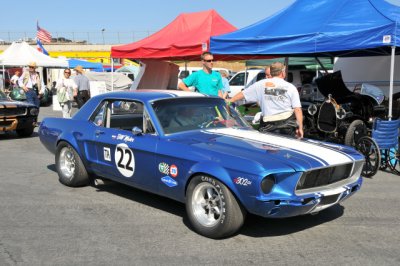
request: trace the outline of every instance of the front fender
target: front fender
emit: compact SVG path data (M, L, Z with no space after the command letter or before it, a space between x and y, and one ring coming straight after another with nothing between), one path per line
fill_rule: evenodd
M203 175L203 174L211 176L215 178L227 186L227 187L243 205L243 196L237 188L233 182L234 177L230 174L228 170L218 163L212 162L206 161L208 162L199 162L193 165L189 171L190 175L186 183L185 192L186 197L186 193L187 187L190 181L194 176L199 175Z

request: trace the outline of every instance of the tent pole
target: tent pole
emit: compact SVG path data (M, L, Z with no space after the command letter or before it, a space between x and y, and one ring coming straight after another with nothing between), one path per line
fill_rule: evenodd
M114 62L112 57L110 57L111 63L111 91L114 91L114 81L113 77L114 79L113 75L114 69L114 65L113 61Z
M391 120L392 116L393 95L393 87L394 73L395 55L395 46L392 46L391 53L391 58L390 75L390 82L389 99L389 108L388 119Z
M324 73L328 73L328 70L327 70L317 56L316 58L315 56L315 59L321 67L323 70L324 71L326 72Z

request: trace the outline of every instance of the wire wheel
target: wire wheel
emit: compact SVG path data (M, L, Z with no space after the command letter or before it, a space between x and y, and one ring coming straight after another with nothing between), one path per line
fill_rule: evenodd
M400 161L399 163L400 156L400 152L398 148L397 147L395 148L391 148L388 153L388 164L391 170L398 175L400 175Z
M362 171L362 175L366 177L371 177L375 175L380 167L381 157L379 148L377 144L372 138L366 136L360 138L356 145L356 149L365 156L365 163Z

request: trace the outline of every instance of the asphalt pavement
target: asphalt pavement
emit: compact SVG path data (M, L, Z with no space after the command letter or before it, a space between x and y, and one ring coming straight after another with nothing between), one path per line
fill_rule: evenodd
M365 178L361 190L342 204L313 215L276 220L249 215L243 227L238 234L228 239L214 240L200 236L190 229L183 204L116 183L95 187L69 188L59 183L54 163L54 156L41 145L36 130L33 136L28 138L19 138L14 134L0 134L0 265L280 265L400 265L400 176L381 171L372 178ZM46 116L62 117L60 111L54 112L51 107L41 108L39 121Z

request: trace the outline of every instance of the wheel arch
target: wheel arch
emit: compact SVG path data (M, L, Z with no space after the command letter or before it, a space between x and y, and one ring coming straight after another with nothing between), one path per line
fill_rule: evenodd
M244 200L241 194L237 188L234 184L232 179L229 173L226 168L221 165L217 163L211 162L213 163L207 162L201 162L196 164L191 168L189 172L190 174L187 179L185 185L184 192L184 196L186 199L188 185L193 178L200 175L206 175L216 179L223 184L229 189L232 194L243 208L248 209L245 207Z

